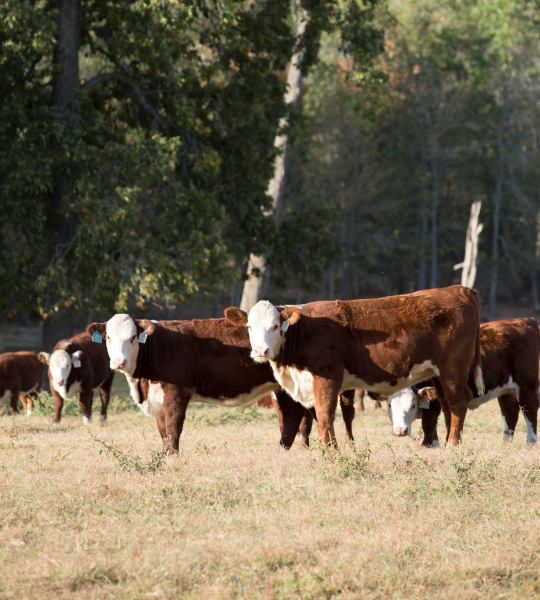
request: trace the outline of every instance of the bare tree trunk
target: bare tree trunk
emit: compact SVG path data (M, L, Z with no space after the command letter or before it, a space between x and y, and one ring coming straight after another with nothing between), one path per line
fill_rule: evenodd
M427 171L428 173L426 151L424 139L422 137L421 144L421 156L422 176L420 212L420 253L418 261L418 289L420 290L425 289L427 284L426 261L426 249L428 230L428 225L426 199L426 187Z
M437 275L438 269L437 250L438 236L437 225L438 199L439 193L439 163L438 146L435 141L432 146L432 190L431 225L431 251L432 257L431 264L431 288L437 288Z
M478 223L481 206L481 201L476 201L471 205L470 216L466 234L465 253L464 262L454 265L454 270L462 269L461 285L466 287L473 288L474 286L477 270L477 260L479 235L483 229L483 224Z
M277 134L273 145L280 151L276 158L274 164L274 174L268 185L267 193L272 199L272 211L277 222L279 210L283 195L288 157L288 134ZM241 309L247 311L258 301L266 268L266 256L258 256L251 254L249 259L247 273L248 277L244 284L242 299L240 305ZM302 57L301 53L295 53L291 59L287 79L287 90L285 96L286 104L292 104L298 108L301 95L302 83L302 75L299 68ZM297 39L302 36L309 21L309 15L304 9L300 7L295 35ZM278 131L286 130L287 118L282 118L279 123Z
M492 236L492 260L491 279L489 299L489 310L490 316L497 316L497 292L499 260L499 249L500 211L502 196L502 188L504 180L505 153L504 140L504 133L506 116L508 108L508 91L505 85L503 89L503 105L497 135L497 142L499 153L499 159L498 170L496 176L496 185L494 197L493 229Z
M536 237L534 259L531 276L532 280L533 302L533 308L535 313L540 313L540 302L538 286L538 280L537 267L540 260L540 211L538 211L536 218Z

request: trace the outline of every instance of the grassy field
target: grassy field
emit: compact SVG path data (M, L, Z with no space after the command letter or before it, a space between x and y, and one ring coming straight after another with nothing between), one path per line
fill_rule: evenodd
M385 412L375 411L371 402L355 422L356 446L334 455L314 444L308 452L297 442L290 452L276 452L278 429L275 415L249 406L246 410L195 406L190 409L177 457L164 458L155 422L136 412L126 400L115 399L107 426L84 427L73 406L58 428L51 425L48 406L42 407L34 417L0 417L0 598L464 598L536 598L540 596L540 450L525 446L525 430L522 421L514 443L502 446L498 406L493 402L469 415L464 443L459 449L421 450L418 434L408 439L393 438ZM343 426L338 415L338 431L343 439Z

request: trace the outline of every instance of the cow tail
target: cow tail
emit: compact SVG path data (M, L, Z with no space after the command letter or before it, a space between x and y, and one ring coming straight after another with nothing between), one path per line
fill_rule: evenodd
M481 362L480 333L480 303L477 290L472 290L474 293L474 301L476 312L476 329L477 333L475 349L474 368L474 375L475 385L479 396L485 396L485 387L483 378L483 374Z

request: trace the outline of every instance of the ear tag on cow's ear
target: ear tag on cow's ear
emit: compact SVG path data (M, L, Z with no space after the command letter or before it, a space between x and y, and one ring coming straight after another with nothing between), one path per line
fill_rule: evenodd
M138 339L139 343L145 343L147 339L148 335L146 331L144 331L139 335Z
M95 331L92 335L92 342L98 343L102 343L102 338L101 334L97 331Z
M419 402L419 407L423 409L429 409L430 405L430 402L428 398L421 398Z
M290 323L289 324L289 319L288 319L284 321L281 326L281 331L285 332L288 330Z
M75 368L79 368L81 367L81 363L79 359L75 358L73 362L74 369Z

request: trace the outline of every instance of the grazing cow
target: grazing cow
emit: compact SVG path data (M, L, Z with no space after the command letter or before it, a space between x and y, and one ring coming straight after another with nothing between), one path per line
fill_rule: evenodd
M503 436L504 440L512 440L518 419L520 406L523 411L527 429L527 443L537 444L537 415L539 404L538 392L539 384L540 331L536 320L529 318L498 321L482 324L480 328L481 354L482 368L485 386L485 393L474 397L469 404L469 409L474 409L497 397L502 414ZM393 411L393 418L404 419L409 427L416 416L417 401L411 396L411 401L403 403ZM421 389L418 396L420 402L424 400L437 405L440 394L438 386ZM433 431L432 418L426 426L424 414L422 417L425 436L428 440ZM472 372L469 376L469 386L474 385Z
M305 412L278 384L269 365L255 363L251 360L249 340L245 327L234 326L225 319L211 319L187 321L150 321L143 319L132 319L128 314L117 314L105 323L93 323L86 329L90 334L105 338L111 367L125 374L129 384L132 397L146 415L155 417L162 438L169 441L172 450L178 450L187 407L191 401L231 407L245 405L270 392L274 392L281 434L280 445L287 449L291 447ZM352 412L345 410L343 419L354 417L354 406ZM347 431L351 433L351 424L346 421Z
M0 404L9 401L11 414L14 415L19 412L17 404L20 395L24 411L29 417L33 407L33 399L41 389L43 378L43 372L44 368L35 352L26 351L5 353L0 355Z
M49 365L49 379L55 405L54 423L60 422L64 400L71 398L78 392L84 425L90 423L92 418L93 389L99 388L101 399L101 408L100 421L105 421L107 417L107 411L114 374L109 365L109 358L105 346L92 343L91 337L88 333L84 332L71 338L59 341L51 353L41 352L38 356L42 363Z
M409 294L378 299L308 303L302 307L290 306L279 309L267 301L260 301L247 313L235 307L226 310L227 320L236 325L247 325L252 349L251 356L257 362L270 362L277 380L297 401L309 408L315 407L321 437L324 442L336 444L333 424L339 392L352 388L364 389L389 396L403 388L432 377L436 378L444 393L441 397L447 418L447 442L457 444L461 439L463 424L472 393L467 384L468 372L474 367L475 381L479 393L483 393L479 335L479 299L476 291L457 285L448 288L425 290Z

